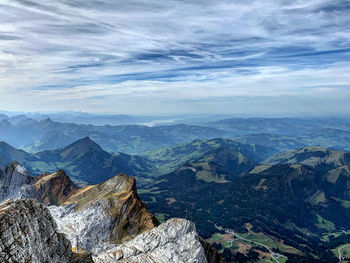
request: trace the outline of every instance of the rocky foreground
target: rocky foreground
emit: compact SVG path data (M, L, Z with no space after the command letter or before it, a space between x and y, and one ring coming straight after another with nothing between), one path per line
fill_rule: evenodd
M98 263L121 262L142 262L146 263L181 262L214 263L223 261L220 255L205 241L199 237L193 223L184 219L171 219L160 225L156 218L148 212L145 205L137 195L136 183L134 178L121 174L101 184L78 189L63 171L59 171L53 174L45 174L39 177L31 177L23 166L15 162L9 167L0 171L0 196L4 199L11 198L0 205L0 262L30 262L34 263L57 262L93 262ZM29 200L21 198L33 198Z

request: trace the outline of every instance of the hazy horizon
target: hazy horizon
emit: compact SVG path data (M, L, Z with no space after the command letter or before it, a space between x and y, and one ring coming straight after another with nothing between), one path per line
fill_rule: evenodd
M12 111L37 112L70 110L97 113L142 115L175 114L229 114L314 116L346 114L350 111L350 1L317 0L308 2L302 1L251 1L174 0L162 1L144 0L126 1L73 1L61 0L53 2L37 1L4 0L0 6L0 96L2 100L2 109Z

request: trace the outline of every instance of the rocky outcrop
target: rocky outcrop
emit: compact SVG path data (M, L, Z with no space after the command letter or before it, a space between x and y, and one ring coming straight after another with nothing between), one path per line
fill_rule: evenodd
M25 189L27 185L31 184L35 181L34 177L30 176L27 170L22 165L15 161L10 166L0 170L0 202L7 199L12 198L18 198L22 196L24 192L28 192L28 189Z
M139 198L136 191L136 183L134 178L123 174L120 174L115 177L101 184L92 186L88 186L79 190L65 202L63 206L49 206L50 211L56 220L60 231L65 234L71 240L73 247L79 250L94 251L95 247L102 243L122 243L129 240L142 233L155 227L158 223L157 219L147 211L145 204Z
M60 170L52 174L45 173L37 177L30 176L27 170L20 164L16 160L10 166L0 170L0 202L10 198L17 199L24 199L33 198L47 205L59 205L63 203L78 190L77 186L73 183L63 170Z
M168 262L199 263L214 262L212 261L208 261L205 250L196 231L194 223L184 219L178 219L174 218L147 232L139 235L133 239L121 245L107 245L98 247L97 254L94 258L95 263L129 262L142 263L163 263Z
M15 201L11 200L5 202L0 205L0 262L5 262L12 263L16 262L24 263L28 262L35 263L54 262L61 263L70 262L72 255L71 245L68 239L62 234L57 232L56 224L46 207L34 200L19 200Z
M51 262L88 263L92 262L92 254L95 262L150 262L154 263L177 262L217 263L222 262L219 254L205 241L199 237L192 222L182 219L172 219L159 226L159 222L152 214L148 212L145 205L140 199L137 193L135 179L124 174L120 174L101 184L88 186L80 189L71 181L64 171L60 170L52 174L44 174L38 177L30 177L24 167L15 162L10 167L5 169L3 179L7 192L3 191L5 197L22 198L34 198L42 203L32 200L9 200L0 206L0 262L25 262L42 263ZM44 204L49 205L48 210Z
M78 187L74 184L63 170L60 170L52 174L44 174L36 178L36 181L34 185L36 199L48 205L59 205L64 203L71 196L78 190Z

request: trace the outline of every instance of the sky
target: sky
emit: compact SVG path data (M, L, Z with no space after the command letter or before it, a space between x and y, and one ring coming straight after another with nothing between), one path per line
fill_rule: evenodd
M0 0L0 109L15 111L76 111L133 114L185 113L266 114L347 114L350 110L350 0L314 0L310 1L262 0L137 0Z

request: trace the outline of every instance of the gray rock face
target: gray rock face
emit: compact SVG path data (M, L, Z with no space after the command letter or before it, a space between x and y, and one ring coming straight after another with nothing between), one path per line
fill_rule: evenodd
M62 233L64 233L71 242L73 247L87 251L91 251L97 245L104 242L109 242L110 238L110 234L113 224L113 218L107 213L109 206L106 200L103 199L97 202L83 210L78 212L74 211L75 205L55 206L50 206L49 209L51 214L54 218L58 225L58 230Z
M0 205L0 262L17 263L25 263L29 262L34 263L60 263L71 262L72 253L70 241L64 235L57 232L56 224L46 207L34 200L20 200L14 201L10 199Z
M187 220L174 218L176 219L171 219L150 231L139 235L133 239L121 245L104 244L96 249L93 258L95 263L129 262L146 263L166 263L170 262L179 263L208 263L204 249L200 241L194 224Z
M33 176L32 178L27 171L22 165L17 162L13 162L10 167L7 167L3 170L0 169L0 202L10 198L15 198L15 199L23 197L31 197L33 189L29 185L35 180Z

